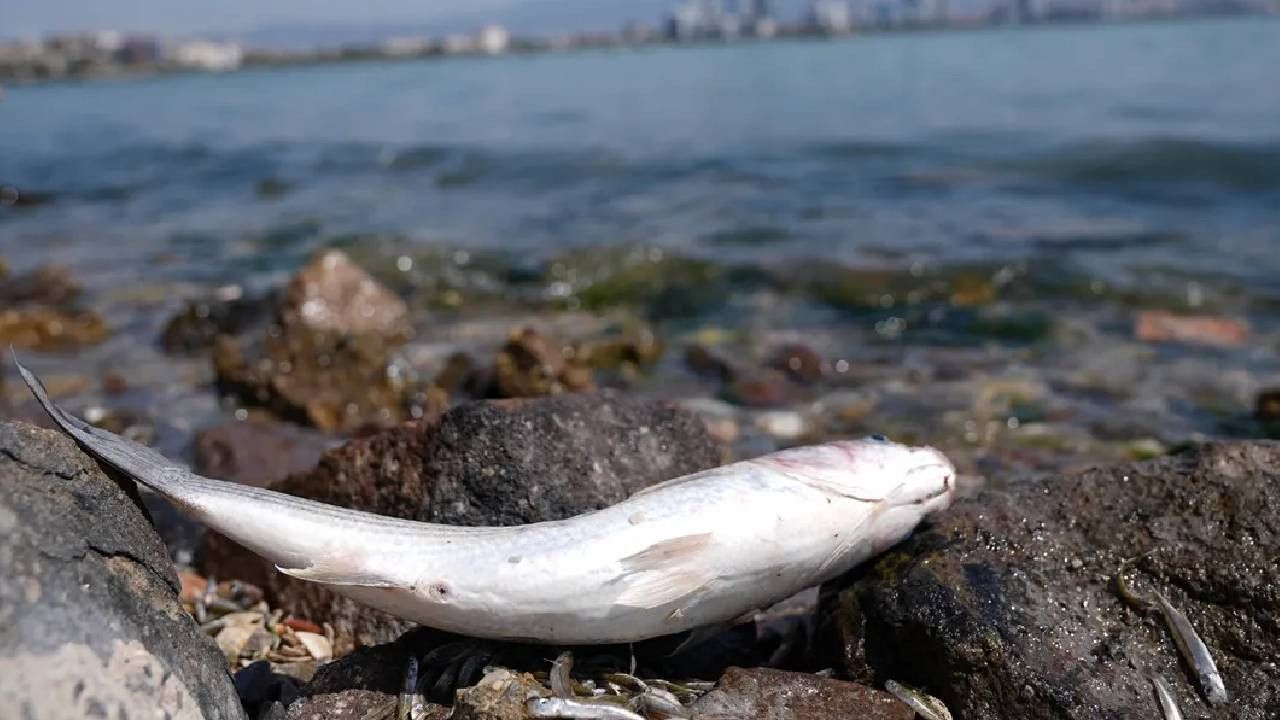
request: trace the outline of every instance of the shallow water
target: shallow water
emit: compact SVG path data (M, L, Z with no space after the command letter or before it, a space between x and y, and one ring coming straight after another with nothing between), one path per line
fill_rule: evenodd
M74 356L37 357L36 366L84 374L125 367L140 379L125 398L174 424L160 439L173 449L220 412L207 388L207 361L163 358L153 338L180 300L231 282L254 290L277 284L316 248L337 244L369 254L505 250L500 283L569 248L618 245L768 269L796 260L902 270L924 277L960 266L1009 267L1037 276L1000 305L1051 316L1056 329L1045 338L954 331L964 312L940 319L900 309L900 290L875 314L748 282L669 328L676 343L702 325L748 331L746 355L797 337L875 378L835 383L883 397L870 420L905 431L956 422L955 429L920 432L926 439L962 443L1011 418L1007 406L975 421L976 384L1016 376L1034 385L1038 419L1066 413L1053 435L1090 438L1075 455L1096 453L1097 421L1125 440L1219 434L1276 375L1280 202L1280 91L1280 21L1251 18L1145 25L966 32L564 55L354 64L8 89L0 107L0 183L53 195L45 206L0 209L0 253L16 271L54 260L68 266L115 329L108 343ZM1130 339L1129 312L1151 304L1248 318L1254 331L1245 347L1222 350L1150 347ZM448 346L495 343L509 325L510 307L489 315L419 317L431 331L415 355L428 365ZM640 388L673 396L701 386L682 373L678 350ZM1094 294L1045 288L1054 277L1078 280ZM958 380L930 381L947 364L962 366Z

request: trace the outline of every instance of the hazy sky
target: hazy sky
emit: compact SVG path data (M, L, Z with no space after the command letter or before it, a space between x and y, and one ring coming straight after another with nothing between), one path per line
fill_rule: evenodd
M213 31L238 31L266 25L392 22L423 24L452 17L502 13L514 5L554 4L555 0L293 0L205 0L201 3L176 0L0 0L0 35L11 36L59 31L105 28L174 33L191 33Z

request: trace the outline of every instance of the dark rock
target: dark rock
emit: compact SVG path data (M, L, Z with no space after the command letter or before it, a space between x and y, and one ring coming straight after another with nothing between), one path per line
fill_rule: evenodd
M251 298L233 297L228 299L210 298L190 301L176 314L167 321L161 335L161 346L166 352L174 354L188 354L206 350L212 347L218 335L233 335L243 333L258 323L265 322L275 299L271 295Z
M0 627L0 695L9 711L32 717L129 717L244 718L244 714L218 650L181 608L178 598L178 581L161 542L138 505L134 486L117 484L61 434L16 424L0 424Z
M896 679L920 687L944 700L957 718L1120 718L1157 716L1147 675L1151 671L1166 679L1187 716L1259 720L1275 717L1280 704L1280 565L1280 443L1213 443L1172 456L1125 467L1105 468L1016 487L1007 493L987 491L964 501L867 570L851 585L828 598L829 637L841 638L837 650L844 670L856 678ZM1129 586L1146 597L1160 591L1187 616L1214 655L1232 701L1211 709L1198 697L1196 682L1180 659L1162 621L1131 609L1117 597L1113 576L1130 559Z
M734 720L752 718L768 718L772 720L843 720L850 717L865 720L912 720L915 716L914 711L888 693L853 683L806 674L767 669L729 668L715 687L692 706L694 720Z
M697 374L723 382L730 382L735 374L730 362L712 349L702 344L692 344L686 348L685 357L685 364Z
M1264 422L1280 422L1280 388L1267 388L1258 394L1255 405L1255 419Z
M804 384L816 383L823 378L827 371L827 363L820 355L809 346L797 343L792 343L779 347L768 362L768 366L783 372L795 381Z
M297 682L291 677L273 672L270 661L260 660L248 665L237 671L233 677L234 685L243 707L250 718L260 718L275 703L287 705L297 698L299 694Z
M531 328L525 328L512 333L495 357L492 375L492 389L487 395L498 398L519 398L545 396L566 392L576 392L594 389L594 382L589 368L576 361L565 347Z
M445 365L432 381L433 385L452 395L468 389L468 384L473 375L477 370L478 364L471 355L463 352L454 352L446 360Z
M572 394L540 399L466 403L445 413L437 425L413 422L328 452L314 471L273 484L271 488L333 504L396 517L463 525L510 525L563 518L608 506L651 484L720 464L721 451L698 418L669 404L604 393ZM220 577L234 577L262 586L274 604L297 616L317 622L332 622L338 634L337 655L355 645L369 645L394 639L411 624L338 597L318 585L277 574L272 566L223 538L211 537L207 546L206 573Z
M312 469L330 444L323 435L294 426L256 419L241 422L230 422L200 431L194 439L194 468L201 474L250 486L265 487L290 475Z
M406 633L394 642L358 650L321 667L313 679L299 690L300 698L289 705L287 716L292 720L330 720L335 717L356 720L367 717L372 709L382 707L395 707L402 687L407 662L411 655L420 656L439 640L439 635L431 630L421 629ZM447 718L448 708L427 703L427 720Z
M10 306L29 305L38 305L58 307L71 307L80 294L80 288L71 277L70 272L64 265L44 265L24 274L11 278L0 279L0 305Z
M289 193L293 188L292 184L278 178L271 177L259 181L255 186L255 193L259 198L271 200L277 199Z
M280 322L287 327L299 327L318 332L352 336L375 335L393 345L409 337L412 333L407 306L401 299L380 284L340 250L328 250L316 256L294 276L285 290L280 305Z

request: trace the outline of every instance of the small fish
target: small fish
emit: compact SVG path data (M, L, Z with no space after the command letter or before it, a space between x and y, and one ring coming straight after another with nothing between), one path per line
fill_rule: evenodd
M545 697L529 699L526 704L526 712L530 718L566 718L580 720L646 720L643 716L613 702L602 702L596 699L578 698Z
M1227 702L1228 696L1223 680L1207 647L1184 614L1172 606L1162 594L1156 593L1157 603L1169 627L1179 651L1196 674L1206 700L1212 705Z
M912 687L888 679L885 684L885 689L911 708L917 714L927 720L953 720L949 711L941 700Z
M666 720L681 719L690 717L690 713L672 693L658 688L648 688L635 697L632 702L632 707L638 710L647 718L651 720Z
M1160 677L1153 675L1148 677L1153 687L1158 703L1161 709L1164 720L1183 720L1183 716L1170 689L1164 681Z
M415 707L420 711L422 703L418 693L419 675L419 664L416 656L411 655L408 659L398 706L397 720L412 720L416 718Z
M153 450L81 421L56 407L37 378L14 359L23 380L60 429L92 455L159 493L187 514L271 562L283 573L318 583L366 605L421 624L475 638L568 645L622 643L694 630L726 622L840 575L906 537L929 514L951 505L956 469L941 453L930 447L909 447L877 437L794 448L670 480L643 490L613 506L563 520L505 527L466 527L410 521L337 507L280 493L199 476Z
M573 663L573 657L572 652L566 650L553 661L549 678L551 690L556 697L571 698L575 696L571 674Z

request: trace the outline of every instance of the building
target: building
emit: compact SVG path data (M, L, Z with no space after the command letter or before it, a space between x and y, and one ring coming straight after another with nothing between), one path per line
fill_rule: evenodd
M205 40L189 40L181 42L173 49L172 56L174 62L182 67L207 71L228 71L238 69L243 61L243 49L235 43L224 43Z
M477 34L475 41L475 46L478 51L485 54L494 55L501 54L507 51L510 40L509 34L505 27L498 25L485 25Z
M853 18L851 8L847 0L815 0L811 5L807 24L810 30L823 34L832 35L847 34L853 30Z

